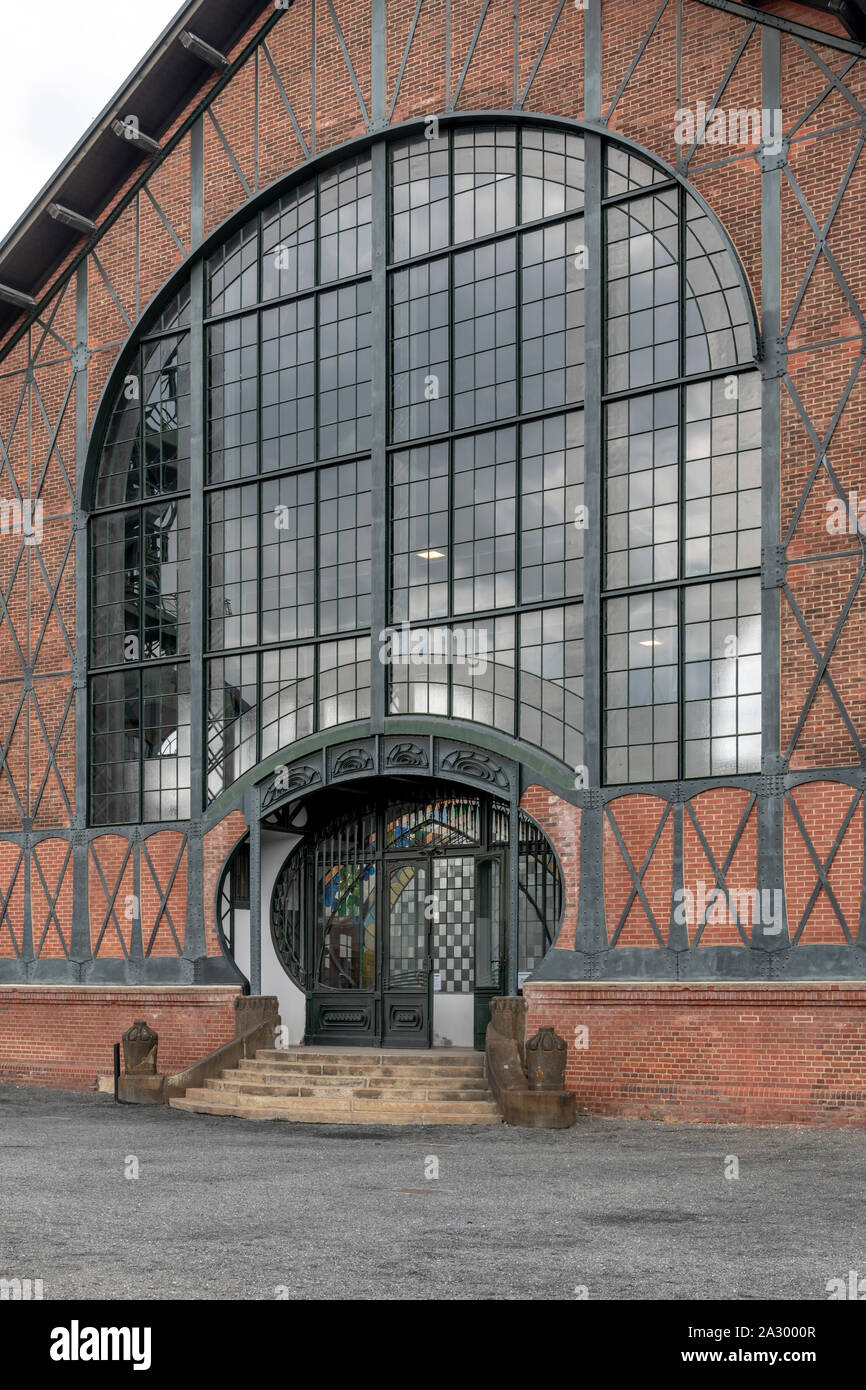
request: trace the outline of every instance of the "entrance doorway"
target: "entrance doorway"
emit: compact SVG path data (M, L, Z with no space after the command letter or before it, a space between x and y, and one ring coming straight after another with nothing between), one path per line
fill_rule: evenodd
M282 966L306 995L306 1041L311 1044L357 1045L414 1048L453 1044L482 1046L491 998L505 989L509 808L491 796L438 787L422 799L396 800L387 790L311 832L286 860L275 881L270 914L272 938ZM521 874L519 951L528 969L538 964L554 937L561 909L561 882L552 848L535 825L521 816Z

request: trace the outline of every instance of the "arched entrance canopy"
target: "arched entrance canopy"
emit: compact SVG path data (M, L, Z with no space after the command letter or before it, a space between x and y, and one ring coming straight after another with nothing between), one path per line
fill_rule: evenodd
M270 931L282 967L307 998L306 1041L423 1047L440 1038L483 1045L491 997L507 988L510 811L507 803L488 793L430 780L393 778L380 781L361 779L338 795L320 790L304 803L305 834L280 869L270 901ZM518 896L516 974L520 982L542 961L556 934L562 910L562 879L551 844L526 814L518 812L516 873ZM267 825L297 826L297 802L267 816Z

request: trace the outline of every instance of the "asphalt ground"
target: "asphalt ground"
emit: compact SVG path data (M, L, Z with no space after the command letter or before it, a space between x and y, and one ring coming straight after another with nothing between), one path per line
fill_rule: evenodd
M384 1299L827 1300L827 1281L866 1275L866 1135L852 1130L694 1126L583 1118L568 1132L486 1128L392 1128L304 1125L191 1115L160 1107L117 1107L105 1096L0 1085L0 1277L43 1279L44 1299Z

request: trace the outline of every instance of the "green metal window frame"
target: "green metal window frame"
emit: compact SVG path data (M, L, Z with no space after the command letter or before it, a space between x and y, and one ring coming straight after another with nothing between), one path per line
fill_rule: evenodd
M680 238L684 236L684 213L686 199L693 196L678 178L658 167L650 156L640 158L617 139L579 127L575 123L527 118L520 113L468 113L464 118L446 117L443 122L449 141L453 141L452 132L471 122L477 125L510 125L516 130L516 224L468 242L449 242L448 246L398 261L391 261L383 240L376 236L383 226L389 226L390 207L387 152L392 144L406 137L406 130L400 128L353 144L361 158L369 156L371 169L373 236L371 271L352 275L346 279L303 288L281 297L262 298L262 255L257 256L257 302L235 312L206 317L202 290L192 293L191 335L202 334L210 325L251 313L258 315L292 301L315 295L317 303L324 293L369 281L372 292L372 417L374 425L371 456L373 470L374 522L380 543L388 538L388 479L391 455L402 450L469 437L491 430L526 424L577 411L596 418L587 422L587 483L591 472L599 473L587 488L587 500L598 516L597 529L603 527L603 464L600 446L603 440L603 414L606 404L635 395L689 385L695 382L754 371L755 361L734 363L692 376L683 372L675 379L608 394L602 388L600 368L604 314L601 304L593 308L590 301L597 299L604 283L603 274L595 286L586 286L586 387L583 401L570 401L547 408L487 421L460 429L451 428L436 435L392 442L390 438L390 415L387 379L377 355L388 341L389 283L393 273L447 256L450 264L455 256L512 238L518 250L526 233L583 219L587 245L603 264L604 239L603 228L606 209L670 189L676 189L680 214ZM523 225L520 221L520 131L532 128L583 136L585 143L585 198L583 207L557 211ZM601 619L605 600L623 590L607 591L602 584L602 543L600 535L587 549L583 593L496 609L487 614L460 614L465 621L540 613L573 601L585 605L585 631L593 636L587 654L588 663L600 654L602 638ZM604 148L616 149L634 159L647 170L652 180L638 188L621 190L607 196L604 190ZM596 748L586 760L599 766L604 704L600 678L594 676L587 692L590 708L598 697L598 710L585 708L584 733ZM387 576L379 576L374 585L372 628L336 634L335 640L365 639L387 623L389 608ZM372 666L370 727L374 732L383 728L388 712L386 683ZM213 488L273 478L299 469L261 471L261 432L257 433L257 472L234 480L204 481L202 497ZM318 189L319 167L347 161L345 148L325 161L312 161L284 182L295 189L315 178ZM141 336L141 342L150 342L185 331L183 308L177 322L170 318ZM751 340L756 342L753 302L729 243L725 240L725 252L730 255L750 313ZM244 222L255 225L261 251L261 231L268 207L275 206L274 190L268 190L267 199L259 198L259 210ZM315 470L365 456L356 450L302 466ZM226 233L210 238L203 251L210 256L218 244L228 238ZM206 375L193 381L193 391L207 392ZM515 708L520 708L519 670L515 669ZM204 648L193 643L191 662L197 663ZM243 226L239 215L230 221L234 233ZM191 806L194 819L204 810L206 801L203 795L202 807ZM570 774L563 765L562 786L570 786ZM247 654L248 647L235 652L220 652L221 657ZM184 287L174 291L179 306L183 306ZM685 296L681 288L679 300L681 319L685 311ZM519 530L518 526L516 575L520 576ZM682 254L679 260L679 277L684 280L685 264ZM201 357L201 348L192 352L193 368ZM732 576L701 576L704 583ZM680 324L680 342L684 342L684 324ZM257 382L261 382L261 362L259 358ZM259 419L261 411L261 397L257 387ZM522 380L519 359L516 381ZM437 623L455 621L455 614ZM682 768L682 740L681 736L680 773ZM199 269L199 284L205 268ZM590 340L594 333L598 335L594 344ZM201 510L193 506L193 516ZM517 275L519 299L519 268Z

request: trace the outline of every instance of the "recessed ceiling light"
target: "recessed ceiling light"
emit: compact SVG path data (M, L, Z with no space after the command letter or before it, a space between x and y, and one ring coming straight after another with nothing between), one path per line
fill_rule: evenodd
M445 553L439 550L431 549L417 552L419 558L427 560L433 560L445 558Z
M662 645L661 641L653 639L651 640L641 640L639 644L645 647L657 647Z

